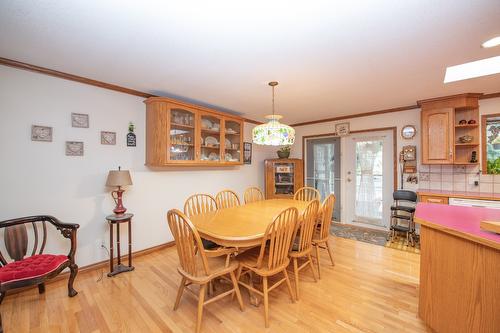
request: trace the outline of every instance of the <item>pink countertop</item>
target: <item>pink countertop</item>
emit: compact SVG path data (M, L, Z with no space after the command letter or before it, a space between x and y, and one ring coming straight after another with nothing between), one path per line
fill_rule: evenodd
M470 239L483 244L500 250L500 235L480 229L480 222L485 220L494 221L500 221L500 209L496 209L476 207L471 207L453 206L440 204L424 203L418 203L416 208L415 217L415 222L429 227L441 230L460 237Z
M500 200L500 193L477 192L455 191L434 190L428 189L417 189L417 193L421 195L431 195L451 197L462 198L478 199L491 200Z

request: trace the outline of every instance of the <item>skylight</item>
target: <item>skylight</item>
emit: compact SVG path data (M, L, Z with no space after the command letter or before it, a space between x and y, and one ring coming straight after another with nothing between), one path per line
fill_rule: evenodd
M480 60L462 64L454 66L447 67L444 82L445 83L453 82L463 80L484 76L489 75L500 73L500 56L496 56L494 57Z

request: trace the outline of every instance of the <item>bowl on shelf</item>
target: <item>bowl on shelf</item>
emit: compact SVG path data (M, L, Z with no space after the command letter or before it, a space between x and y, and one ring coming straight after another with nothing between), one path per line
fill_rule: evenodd
M459 142L462 143L471 143L473 140L473 136L468 135L464 135L464 136L459 137Z

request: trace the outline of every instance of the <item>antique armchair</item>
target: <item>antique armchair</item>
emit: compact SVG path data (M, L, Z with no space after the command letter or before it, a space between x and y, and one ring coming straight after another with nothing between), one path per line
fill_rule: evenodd
M70 268L70 275L68 283L68 294L71 298L78 293L72 286L78 271L78 267L75 263L75 255L77 243L76 239L78 224L63 223L51 216L29 216L0 222L0 229L4 231L5 250L13 261L8 262L0 250L0 305L8 290L24 287L37 285L40 294L45 292L45 281L56 276L66 268ZM71 242L70 252L66 255L43 254L47 239L47 222L59 230L64 238L69 238ZM28 242L28 231L35 236L32 242ZM3 328L0 314L0 333L3 333ZM28 245L32 250L28 257Z

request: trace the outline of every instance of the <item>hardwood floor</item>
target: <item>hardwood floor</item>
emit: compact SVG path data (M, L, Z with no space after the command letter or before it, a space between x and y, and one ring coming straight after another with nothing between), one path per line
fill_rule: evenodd
M249 304L248 294L242 290L246 310L241 313L236 301L229 298L210 304L205 308L202 325L202 332L287 332L427 332L426 327L417 316L419 263L420 255L332 236L332 242L336 263L335 267L330 266L327 251L321 251L322 279L316 284L309 269L303 270L300 280L301 298L299 302L291 304L284 285L270 293L270 328L264 328L263 306L255 307ZM45 294L39 295L36 288L7 296L0 308L6 333L41 332L194 332L197 304L195 297L185 292L177 312L172 310L180 278L176 270L178 259L174 246L139 257L134 261L135 271L110 278L105 276L98 282L101 273L100 269L83 273L77 277L75 287L80 293L74 298L67 297L66 281L62 280L47 285Z

